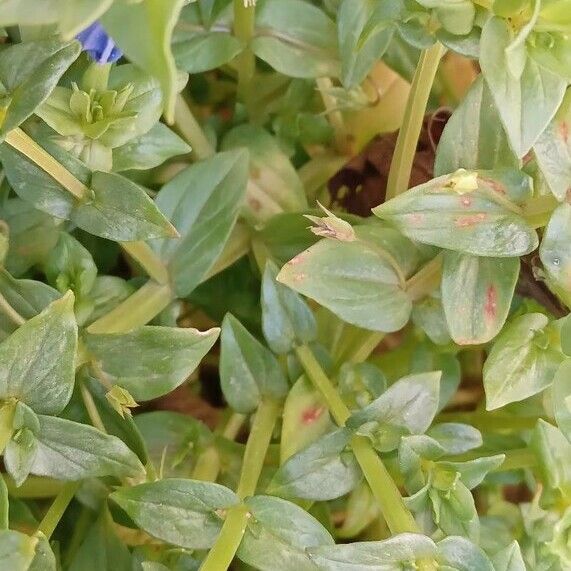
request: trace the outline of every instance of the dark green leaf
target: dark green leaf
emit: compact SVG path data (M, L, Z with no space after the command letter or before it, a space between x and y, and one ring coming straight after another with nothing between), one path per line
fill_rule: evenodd
M60 418L38 415L40 422L40 429L37 435L37 450L29 473L64 480L77 480L98 476L135 477L141 475L143 468L137 457L120 439L103 433L92 427Z
M2 136L18 126L33 113L36 108L47 98L63 74L78 56L80 52L79 42L63 43L55 38L41 41L21 43L10 46L2 51L0 59L0 85L8 92L3 94L0 86L0 93L5 100L0 107L6 106L4 118L0 130Z
M256 6L256 33L251 45L255 54L279 72L292 77L319 77L339 75L339 66L335 25L319 8L301 0L265 0Z
M84 338L87 347L97 365L103 372L107 381L127 389L136 400L149 400L168 393L185 381L196 368L200 361L213 345L219 334L219 329L216 328L203 332L190 328L176 328L153 326L147 326L122 334L87 334Z
M224 319L222 326L221 343L220 373L222 389L226 400L235 411L246 414L252 412L257 408L260 399L265 396L280 399L286 396L288 388L286 379L277 360L271 352L252 336L240 322L229 313Z
M141 169L146 170L158 166L168 159L175 156L190 153L191 147L170 129L162 123L158 123L147 132L131 140L124 145L113 150L113 170L116 172L133 169L137 170Z
M213 158L202 161L184 170L161 189L156 202L159 208L166 214L177 229L181 237L173 240L166 240L156 243L155 248L169 267L177 295L181 297L187 296L202 280L220 254L235 222L246 188L248 165L248 155L244 150L216 154Z
M266 265L262 282L262 327L267 343L275 353L288 353L297 345L314 341L317 334L317 326L313 314L302 298L291 289L277 282L278 269L270 260Z

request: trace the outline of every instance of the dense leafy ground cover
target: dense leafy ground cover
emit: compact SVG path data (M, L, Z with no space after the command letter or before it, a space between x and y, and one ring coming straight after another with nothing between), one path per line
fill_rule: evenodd
M258 569L264 571L522 571L571 570L571 221L571 0L4 0L0 2L0 442L3 460L0 482L0 568L8 570L211 571Z

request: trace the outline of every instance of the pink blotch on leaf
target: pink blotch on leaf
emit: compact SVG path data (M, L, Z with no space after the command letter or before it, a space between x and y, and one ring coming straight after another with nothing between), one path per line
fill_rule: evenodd
M322 405L317 407L311 407L303 411L301 417L303 424L307 425L313 423L320 418L321 415L323 414L324 408Z
M455 226L460 228L464 228L473 226L485 220L487 216L484 212L472 215L463 215L456 218L454 222Z
M559 125L559 134L564 143L566 144L568 143L569 135L569 126L567 122L566 121L562 121Z
M484 307L484 313L486 318L490 320L494 320L497 315L497 291L496 287L491 283L486 290L486 299Z

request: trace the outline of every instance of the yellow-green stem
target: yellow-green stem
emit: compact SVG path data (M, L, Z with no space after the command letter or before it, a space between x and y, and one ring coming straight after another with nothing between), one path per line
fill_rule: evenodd
M352 448L375 497L379 503L384 517L390 530L394 534L406 532L418 532L418 528L414 519L406 507L395 483L386 469L381 459L366 438L359 436L354 436L352 440ZM351 413L315 358L309 347L305 346L296 347L296 353L305 372L313 384L322 394L333 417L338 425L343 426Z
M179 95L177 98L175 108L175 127L186 141L191 147L191 156L196 160L203 160L213 155L215 151L195 117L183 96Z
M281 407L278 402L268 399L263 399L256 412L246 446L237 493L241 500L255 493L257 485L276 421ZM246 505L242 503L231 508L228 512L224 524L215 544L204 561L200 571L225 571L230 566L244 534L250 514Z
M406 282L406 290L412 300L417 300L421 299L432 292L440 283L442 268L442 263L443 259L442 254L439 254L424 266Z
M90 333L122 333L144 325L154 318L171 303L174 298L173 294L167 285L162 285L150 280L138 290L114 309L91 324L86 330Z
M96 406L92 396L87 387L84 383L80 383L80 391L82 399L90 420L93 426L102 432L106 434L106 429L99 413Z
M422 51L413 79L405 110L403 121L398 136L391 164L387 185L386 201L407 190L417 145L429 97L433 83L444 48L438 42L432 46Z
M254 35L255 21L255 2L240 0L234 0L234 24L233 28L235 37L242 42L245 47L241 53L236 57L236 65L238 72L238 96L248 107L250 102L251 94L251 85L255 70L255 56L249 45Z
M59 183L78 200L84 200L90 197L90 190L62 165L22 130L17 127L6 135L5 142L27 157Z
M69 504L82 483L78 481L76 482L69 482L65 484L56 497L38 527L38 531L42 532L47 537L45 538L50 539L59 522L64 514Z
M27 320L19 314L10 304L2 294L0 294L0 310L15 324L19 326L23 325Z
M166 284L169 280L169 274L167 268L157 255L145 241L133 241L131 242L122 242L121 246L125 252L135 260L146 272L153 280L160 284Z
M8 489L9 495L16 498L31 499L43 499L53 497L57 495L65 485L62 481L36 476L29 476L24 483L19 486L6 474L2 474Z

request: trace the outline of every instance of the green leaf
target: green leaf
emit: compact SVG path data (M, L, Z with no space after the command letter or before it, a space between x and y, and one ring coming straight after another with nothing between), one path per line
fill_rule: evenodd
M536 159L542 174L549 188L559 201L564 201L571 186L571 142L569 138L569 130L571 126L571 91L568 91L555 116L538 139L533 148Z
M338 391L347 406L351 409L356 409L365 406L378 397L386 390L387 385L387 381L384 375L380 369L371 363L366 362L353 364L346 361L339 370L338 379Z
M520 547L517 541L514 540L511 544L493 555L492 559L493 565L495 571L526 571L526 566L523 559Z
M288 390L287 382L278 361L271 352L252 336L244 326L231 314L227 314L222 324L220 368L221 385L225 397L232 409L245 414L253 412L258 407L259 401L262 397L266 397L279 399L284 398Z
M70 571L82 571L86 569L91 569L99 571L131 571L134 565L129 549L116 535L113 528L113 523L106 509L103 509L96 521L90 526L84 539L72 560L69 567Z
M4 268L0 268L0 293L11 307L22 317L27 320L35 316L51 303L60 297L59 293L48 285L38 281L26 279L16 279L9 274ZM16 329L16 324L3 313L0 317L0 328L5 337Z
M539 253L540 259L546 274L546 281L549 287L568 304L571 300L571 254L568 247L571 236L571 205L567 203L562 203L552 213L543 235Z
M143 471L143 467L137 457L120 439L103 433L93 427L60 418L38 415L40 422L40 428L37 436L37 450L29 473L64 480L77 480L99 476L132 477L140 477Z
M473 460L462 462L455 462L439 461L437 464L439 468L450 472L454 472L458 473L461 481L470 490L478 486L489 472L499 467L505 461L505 454L501 454L493 456L477 458Z
M75 358L77 343L77 327L73 312L73 295L69 293L62 298L51 303L38 315L25 323L0 345L0 399L15 398L21 400L38 413L57 414L62 411L69 400L74 386Z
M333 546L321 546L309 550L311 559L315 561L319 568L328 571L365 571L369 569L377 571L396 571L409 567L414 568L416 560L423 559L433 559L436 554L436 545L429 537L414 533L402 533L382 541L355 542L344 545L340 544Z
M35 550L38 540L37 538L31 537L17 531L7 530L2 530L0 533L0 567L7 570L22 571L28 570L35 555Z
M131 140L123 146L113 149L113 171L117 172L127 170L147 170L155 167L175 156L190 153L191 147L163 123L158 123L147 132Z
M237 553L238 557L245 563L263 571L315 571L315 564L308 558L307 550L322 545L333 545L334 541L331 536L321 524L304 510L296 505L281 499L268 496L256 496L248 499L246 503L252 515Z
M513 257L532 252L538 245L537 233L521 217L519 208L513 204L512 200L520 202L531 195L531 180L524 173L508 170L493 171L462 171L439 177L406 192L373 209L374 214L392 224L409 238L423 243L479 256Z
M116 503L128 514L138 527L151 535L169 543L190 549L207 549L213 545L222 527L223 521L220 512L238 504L238 498L231 490L218 484L185 479L166 479L151 483L143 484L129 488L122 488L110 495L110 499Z
M362 409L353 413L346 423L349 428L358 429L358 433L371 436L376 448L383 452L395 449L398 445L400 438L403 434L423 434L430 425L437 411L439 399L439 384L441 376L441 371L436 371L406 376L392 385L377 399Z
M519 168L519 162L510 147L503 127L494 105L491 93L483 78L479 76L474 82L465 97L447 122L437 148L434 170L435 177L456 171L460 168L471 169L495 169L503 167L514 168Z
M508 324L496 339L483 368L483 379L486 396L486 410L496 409L510 403L522 400L540 392L550 384L559 365L563 359L563 355L557 349L547 328L549 320L543 313L530 313L518 317Z
M169 393L186 380L199 364L201 360L212 347L219 335L219 329L215 328L202 332L192 328L176 328L153 326L145 326L123 334L86 334L84 338L87 348L108 382L119 385L128 390L136 400L149 400Z
M243 47L240 41L231 33L232 19L232 6L228 3L215 17L215 21L206 21L206 16L202 4L191 4L183 8L180 19L174 33L172 48L176 64L189 73L194 74L217 68L229 62L242 51Z
M68 233L61 232L57 243L47 258L44 265L44 272L49 283L62 292L72 289L76 300L75 307L79 317L85 312L90 314L92 306L91 301L86 299L94 285L97 274L97 268L91 254L81 243Z
M530 445L538 459L538 465L543 483L553 490L558 490L567 502L571 496L571 444L559 429L544 420L539 419L533 434Z
M174 119L174 109L176 94L176 69L170 43L173 30L185 0L142 0L134 4L126 4L122 2L115 2L102 18L101 21L106 30L120 48L132 62L159 81L163 92L163 106L166 119L170 122Z
M6 90L5 94L0 86L0 93L4 100L0 105L5 114L0 129L0 136L3 136L11 130L17 127L32 114L37 107L47 98L69 66L73 63L80 53L80 44L76 41L65 43L55 39L49 39L44 41L20 43L10 46L3 50L0 59L0 85Z
M17 486L20 486L27 478L32 468L34 459L37 452L37 441L36 437L40 429L40 421L36 414L28 407L19 401L16 405L13 423L13 428L14 432L11 439L6 446L4 454L4 460L7 471L14 480Z
M446 453L451 455L460 454L479 447L483 444L482 436L479 430L469 425L460 423L444 423L437 424L428 429L426 434L434 439L442 446Z
M552 394L553 412L559 428L564 435L571 441L571 359L566 359L561 364L557 370L553 379L552 390Z
M512 148L518 157L523 157L536 142L555 114L563 98L567 83L564 79L541 67L532 59L527 56L523 47L523 59L517 58L511 48L514 44L508 23L502 19L494 17L488 20L482 30L480 63L484 77L488 84ZM511 69L517 65L518 71Z
M451 339L445 317L439 292L432 292L430 295L426 296L415 303L411 314L412 320L415 325L425 333L432 343L439 345L446 345L450 343Z
M442 294L442 303L449 331L454 342L460 345L479 344L488 342L498 334L505 323L511 304L519 273L520 265L518 258L485 258L449 251L444 253L441 290Z
M462 537L447 537L438 543L438 559L445 569L450 568L451 571L494 571L494 567L485 553L482 549L467 539Z
M176 232L172 226L140 186L126 178L114 173L98 172L91 173L83 164L58 146L47 141L40 141L47 151L76 177L92 191L91 197L86 202L79 202L47 173L26 157L6 144L0 145L0 158L10 184L19 196L41 210L59 218L70 219L83 229L96 235L116 241L129 241L167 236L173 236Z
M261 301L262 307L262 326L265 339L272 350L276 353L287 353L293 350L296 345L314 341L317 335L317 325L312 312L302 298L292 290L276 281L278 269L273 262L267 261L263 276Z
M256 224L266 221L276 214L286 211L296 212L307 208L307 200L302 183L295 169L279 145L277 140L261 127L247 124L238 126L227 133L222 144L222 150L228 150L244 148L248 150L250 160L249 165L250 174L246 192L246 216Z
M341 2L337 16L337 24L339 48L341 59L342 81L345 88L350 88L360 84L366 77L373 67L381 58L390 43L395 29L394 21L399 15L400 7L398 2L379 4L371 0L345 0Z
M362 478L362 474L354 457L348 448L352 432L342 428L322 437L316 442L290 457L276 472L268 489L269 494L285 497L295 497L317 501L334 499L343 496L355 488Z
M157 197L156 204L169 218L180 234L180 238L172 240L165 240L155 243L155 248L163 260L168 263L176 293L180 297L186 297L199 284L218 258L236 220L246 188L248 165L248 155L244 150L216 153L213 158L202 161L185 169L162 188Z
M84 230L101 237L117 241L131 241L155 238L166 236L175 237L176 232L172 225L168 222L152 200L140 187L128 179L114 173L94 172L91 181L91 189L93 193L93 200L78 205L72 216L72 220Z
M319 8L301 0L265 0L256 6L256 24L255 36L251 44L254 53L277 71L288 76L302 78L309 78L330 76L337 77L339 72L336 31L335 25Z
M403 327L409 319L412 304L402 287L395 269L378 248L360 241L346 242L324 239L289 261L281 270L277 278L281 282L295 290L315 300L349 323L363 328L386 332L395 331Z
M326 405L321 394L303 375L294 384L288 393L284 404L280 448L280 457L282 465L290 457L308 446L333 429L334 425L331 419Z
M56 243L59 236L58 225L60 221L37 209L27 202L17 197L7 200L3 205L2 211L4 220L9 226L9 249L4 263L7 270L16 276L20 276L32 266L43 261Z

